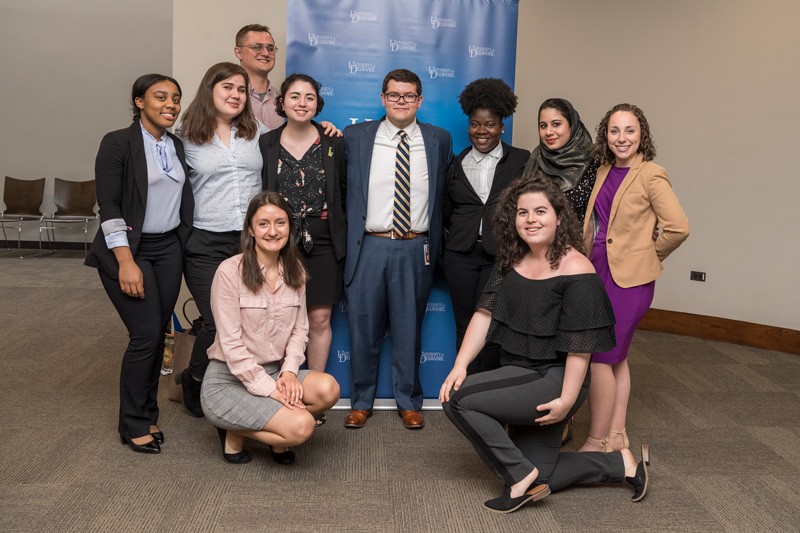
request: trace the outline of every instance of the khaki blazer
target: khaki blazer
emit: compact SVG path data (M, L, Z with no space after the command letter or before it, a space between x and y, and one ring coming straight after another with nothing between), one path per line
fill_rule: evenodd
M610 212L606 241L609 266L613 279L620 287L627 288L648 283L660 277L663 266L661 262L684 241L690 233L688 220L671 186L666 169L650 161L643 161L641 153L636 156L630 169L615 195ZM596 198L610 171L612 165L604 165L598 170L596 181L587 208L584 225L584 243L586 251L590 254L596 232L594 210ZM652 236L656 223L663 231L654 243Z

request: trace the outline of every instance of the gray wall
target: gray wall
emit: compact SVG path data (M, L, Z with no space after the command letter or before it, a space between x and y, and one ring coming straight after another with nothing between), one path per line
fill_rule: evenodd
M7 175L23 179L48 178L44 206L46 213L55 210L51 199L54 176L77 181L94 178L94 160L100 140L106 132L127 126L131 121L130 92L132 83L139 75L151 72L171 74L172 68L172 0L143 0L120 2L101 0L82 0L75 2L52 0L4 0L0 6L0 70L3 74L0 89L0 191L3 187L2 178ZM23 239L38 239L35 227L23 233ZM58 238L82 239L82 235L72 235L63 229Z

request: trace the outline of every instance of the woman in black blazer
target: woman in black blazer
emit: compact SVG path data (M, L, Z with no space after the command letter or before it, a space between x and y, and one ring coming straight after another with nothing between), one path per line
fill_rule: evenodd
M133 122L129 127L106 134L101 143L95 163L96 184L101 224L84 264L98 269L101 282L128 330L130 340L121 362L119 431L122 442L135 451L145 453L159 453L165 437L158 427L157 391L164 346L164 336L180 289L183 259L182 246L191 230L193 199L187 176L188 172L181 141L166 130L175 123L180 112L181 88L173 78L158 74L148 74L137 79L132 87Z
M514 147L501 142L500 137L503 132L503 120L514 113L518 100L509 86L500 79L484 78L469 83L459 96L459 103L469 118L468 134L471 144L452 163L448 172L448 189L444 206L445 242L443 268L452 301L457 331L457 350L461 345L465 332L494 265L496 249L496 243L492 230L492 214L499 195L511 181L520 176L530 153L526 150ZM499 368L499 352L496 345L487 345L468 367L469 374Z
M323 110L324 101L319 92L321 85L310 76L303 74L292 74L283 82L276 103L278 114L287 118L286 125L262 135L260 145L264 161L263 176L264 189L277 191L289 202L295 218L296 240L304 265L310 276L306 292L309 323L309 340L307 350L308 370L325 371L332 337L330 322L332 307L342 296L342 272L346 247L345 199L346 195L346 162L343 138L326 136L321 126L311 119Z

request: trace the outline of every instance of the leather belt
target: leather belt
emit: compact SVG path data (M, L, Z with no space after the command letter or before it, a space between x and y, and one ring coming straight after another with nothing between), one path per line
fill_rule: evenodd
M365 232L365 235L377 237L388 238L394 240L405 240L414 239L427 236L429 232L416 232L410 231L404 234L401 234L392 229L388 231L382 232Z

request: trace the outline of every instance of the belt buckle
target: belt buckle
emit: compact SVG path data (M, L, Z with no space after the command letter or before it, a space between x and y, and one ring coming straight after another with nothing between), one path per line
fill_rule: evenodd
M402 238L394 229L390 229L389 232L391 241L392 240L401 240Z

